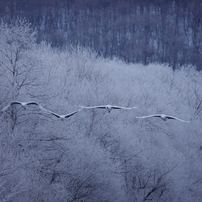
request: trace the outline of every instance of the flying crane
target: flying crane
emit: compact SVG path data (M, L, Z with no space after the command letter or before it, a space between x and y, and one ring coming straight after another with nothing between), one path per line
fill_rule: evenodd
M168 119L172 119L177 120L183 122L189 123L189 121L186 121L173 116L162 114L155 114L151 115L138 117L135 118L141 119L154 117L158 117L165 121Z
M100 106L92 106L88 107L84 106L81 106L81 108L90 109L95 109L96 108L101 109L105 109L109 112L107 113L110 113L112 109L122 109L126 110L131 109L135 109L139 107L130 107L132 108L118 106L110 105L102 105Z

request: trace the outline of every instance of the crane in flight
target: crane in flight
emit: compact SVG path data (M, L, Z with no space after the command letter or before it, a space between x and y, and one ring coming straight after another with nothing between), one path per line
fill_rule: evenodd
M54 112L46 109L47 108L42 107L41 105L34 101L27 102L13 101L11 102L2 109L1 108L0 115L4 112L11 106L17 104L21 105L22 107L26 109L26 106L30 105L34 105L38 106L40 110L44 111L53 115L56 117L62 119L60 120L65 120L63 119L68 118L82 110L84 108L80 108L80 109L75 111L68 114L61 115Z
M158 117L165 121L168 119L172 119L177 120L183 122L189 123L189 121L186 121L173 116L162 114L152 114L154 115L150 115L138 117L135 118L141 119L154 117Z
M135 109L139 107L134 107L136 106L132 107L128 108L130 107L125 107L110 105L101 105L99 106L91 106L89 107L85 106L81 106L81 108L90 109L95 109L96 108L101 109L105 109L109 112L107 113L110 113L112 109L122 109L126 110L131 109Z
M31 105L35 105L39 106L39 104L37 102L33 101L27 102L13 101L11 102L2 109L1 110L0 114L1 114L6 111L9 107L15 104L19 104L20 105L25 109L26 109L26 106Z
M68 118L72 116L82 110L82 108L67 114L61 115L54 112L46 109L40 105L39 106L39 107L41 110L51 114L60 119L63 121L65 118Z

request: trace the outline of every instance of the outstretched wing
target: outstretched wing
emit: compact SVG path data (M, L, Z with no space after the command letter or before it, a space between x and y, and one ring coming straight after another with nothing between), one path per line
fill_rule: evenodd
M135 118L144 118L157 117L161 117L161 115L157 114L153 114L155 115L150 115L138 117Z
M38 105L39 109L46 112L50 112L50 111L40 105Z
M81 106L81 108L92 109L98 108L105 109L106 107L106 105L101 105L103 106L92 106L88 107L84 106Z
M183 120L173 116L167 116L168 119L173 119L183 122L189 123L189 121Z
M39 106L39 104L38 103L34 101L29 101L31 102L27 102L26 105L35 105Z
M41 110L47 113L49 113L57 117L57 118L61 118L62 117L58 114L45 108L40 105L38 105Z
M135 107L128 107L114 106L110 106L114 109L126 109L126 110L130 109L134 109L139 108L134 106Z
M62 117L58 114L54 112L50 111L48 112L50 113L58 118L60 118Z
M23 104L19 101L13 101L9 104L11 105L16 104L20 104L21 105Z
M111 106L112 109L126 109L124 107L118 106Z
M79 110L73 112L65 115L65 116L63 117L68 118L82 110L83 109L79 109Z
M177 120L177 118L170 116L167 115L166 118L169 119L173 119Z

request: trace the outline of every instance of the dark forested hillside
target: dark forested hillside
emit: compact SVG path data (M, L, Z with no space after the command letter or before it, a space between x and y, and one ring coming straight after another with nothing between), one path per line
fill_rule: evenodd
M201 71L202 61L202 2L198 0L189 1L185 0L115 0L73 0L37 0L33 1L25 0L6 0L8 1L0 0L1 18L8 22L17 17L26 17L39 32L38 41L47 40L55 46L65 46L69 44L78 44L95 50L103 56L111 57L116 56L128 62L136 62L146 64L156 62L167 63L175 69L181 65L187 65L189 64L196 65L197 69Z

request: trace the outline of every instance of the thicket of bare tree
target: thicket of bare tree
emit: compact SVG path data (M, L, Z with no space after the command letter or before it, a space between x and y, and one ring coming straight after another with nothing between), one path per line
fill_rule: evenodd
M29 106L25 109L19 105L15 105L15 109L9 108L0 115L0 201L75 201L91 201L128 202L153 200L154 201L170 201L175 202L201 201L202 197L201 191L202 183L201 171L202 153L201 121L202 117L202 75L192 67L182 67L175 71L166 65L149 65L127 64L117 59L105 59L99 56L93 51L79 47L72 47L62 50L55 49L45 42L36 45L36 34L27 22L21 20L12 24L12 26L2 22L0 28L1 42L0 55L0 78L1 82L0 99L0 105L1 109L13 99L24 101L35 100L44 107L59 114L64 114L76 110L81 106L89 106L111 104L129 107L140 106L134 110L113 110L109 113L101 109L84 109L73 116L63 121L54 116L41 110L36 106ZM163 113L173 115L186 120L190 120L189 124L173 120L163 121L157 118L143 119L136 119L136 116L146 115L155 113ZM15 124L13 124L13 114L17 117Z
M99 1L83 0L68 1L64 0L59 1L55 0L43 0L27 1L17 0L15 1L9 0L7 1L0 1L1 12L1 17L5 20L16 19L17 16L22 17L26 17L39 32L37 41L47 40L55 46L65 46L71 43L93 49L101 55L109 57L118 57L127 62L136 62L146 64L157 62L167 63L175 69L182 65L187 65L191 64L196 66L198 70L201 70L202 62L201 50L202 28L202 16L201 11L202 7L202 3L197 0L190 1L184 0L152 0L138 0L126 1L120 0L116 1L112 0Z

